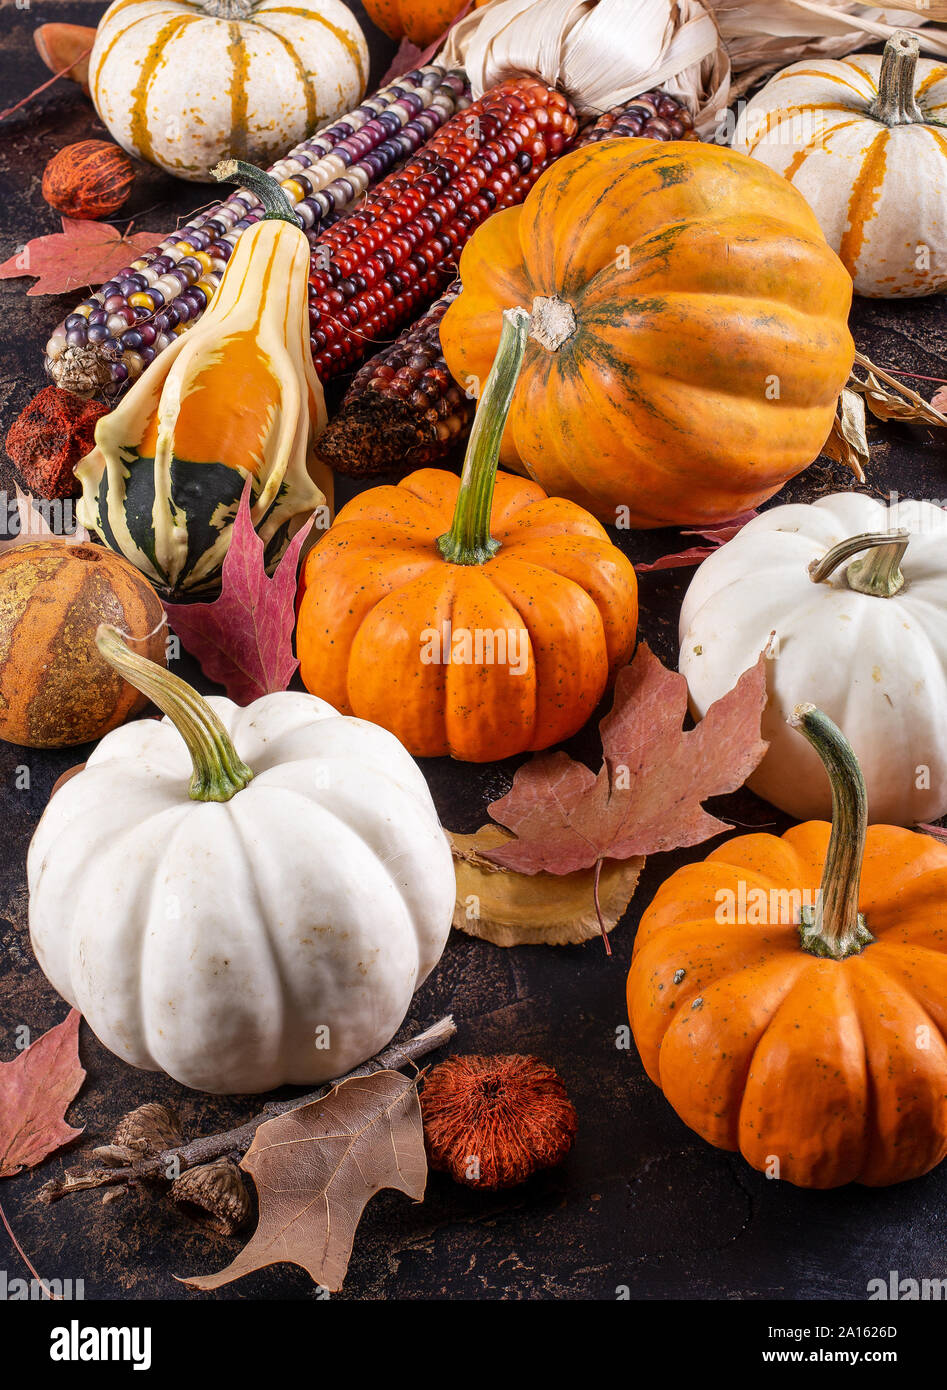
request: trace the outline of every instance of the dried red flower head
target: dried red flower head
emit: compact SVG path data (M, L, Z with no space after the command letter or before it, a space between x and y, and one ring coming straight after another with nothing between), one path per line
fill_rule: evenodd
M6 439L7 452L33 494L46 498L66 498L74 495L81 489L73 473L74 466L94 447L94 430L98 420L109 408L49 385L39 392L27 405L10 427Z
M425 1081L420 1101L431 1168L449 1173L459 1183L486 1189L508 1188L522 1182L538 1169L553 1166L562 1161L572 1146L577 1126L576 1113L556 1072L535 1057L512 1054L495 1056L469 1055L450 1058L432 1068Z

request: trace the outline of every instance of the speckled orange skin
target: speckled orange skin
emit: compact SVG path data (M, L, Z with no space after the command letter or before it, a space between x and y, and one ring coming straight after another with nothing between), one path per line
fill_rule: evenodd
M485 565L457 565L442 559L436 540L450 529L460 480L452 473L427 468L411 474L398 485L373 488L348 503L306 561L297 630L297 650L306 687L344 712L376 722L394 733L415 756L450 756L477 763L549 747L576 732L592 714L614 670L628 661L634 647L637 623L637 586L633 568L595 519L570 502L548 497L538 485L500 472L496 478L491 531L501 548ZM530 646L527 670L517 675L508 664L423 662L422 634L449 621L454 630L527 630Z
M384 33L393 38L406 38L416 45L424 47L432 43L442 35L463 6L463 0L365 0L365 9L369 17Z
M570 498L610 525L620 517L635 527L715 523L758 505L816 458L833 425L837 398L851 370L855 348L847 324L853 284L804 199L785 179L748 157L709 143L611 139L571 151L544 173L520 207L499 211L478 228L461 253L460 273L464 288L441 319L440 338L448 368L457 381L484 380L496 352L504 307L532 308L536 297L561 300L575 312L575 331L553 351L530 337L499 455L502 466L526 472L552 494Z
M627 989L631 1027L646 1070L684 1121L714 1146L739 1151L754 1168L770 1172L777 1157L780 1178L802 1187L829 1188L855 1180L876 1187L914 1178L932 1169L947 1153L947 847L925 835L879 824L868 829L859 905L875 941L841 963L803 952L795 925L729 925L715 920L720 888L737 892L741 878L748 888L817 890L830 831L829 823L814 821L794 827L781 838L763 834L739 837L672 875L657 893L639 927Z

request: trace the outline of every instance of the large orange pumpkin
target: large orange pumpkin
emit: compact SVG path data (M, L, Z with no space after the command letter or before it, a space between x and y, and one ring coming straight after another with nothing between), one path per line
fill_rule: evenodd
M761 833L735 839L669 877L641 920L627 984L631 1027L646 1070L684 1121L716 1147L740 1151L753 1167L803 1187L828 1188L855 1180L874 1187L914 1178L932 1169L947 1153L947 849L929 836L882 824L868 828L864 784L850 747L833 724L811 706L801 706L793 719L827 763L833 787L833 823L807 822L778 837Z
M348 503L306 561L297 629L297 650L306 687L341 710L389 728L415 756L450 755L476 763L546 748L576 732L592 714L614 670L630 658L638 625L635 571L594 518L569 501L548 497L536 483L496 472L499 440L525 344L527 315L510 313L505 318L497 364L487 381L473 427L463 477L430 468L412 473L398 485L373 488Z
M572 499L604 520L642 527L719 521L761 503L817 456L831 429L837 399L852 367L854 347L847 325L853 284L804 199L787 181L750 159L719 146L699 143L609 140L571 152L546 171L521 207L496 213L471 237L460 258L463 291L443 317L440 333L447 364L460 383L483 378L496 350L502 307L545 300L550 327L544 342L531 341L501 451L501 464L526 471L548 491Z

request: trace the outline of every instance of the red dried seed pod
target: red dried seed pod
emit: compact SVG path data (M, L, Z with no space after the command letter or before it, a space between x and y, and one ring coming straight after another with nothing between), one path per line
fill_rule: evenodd
M42 180L42 193L49 205L64 215L78 219L98 219L115 213L127 200L135 175L134 167L128 155L116 145L106 141L87 140L64 147L46 165Z
M94 430L98 420L109 408L53 386L47 386L34 397L11 425L6 437L6 450L32 493L44 498L68 498L81 490L73 472L74 466L94 447Z
M522 1182L537 1170L559 1164L571 1149L577 1127L576 1114L558 1074L536 1057L514 1054L494 1056L469 1055L450 1058L432 1068L425 1080L420 1100L426 1144L432 1169L448 1172L458 1183L483 1189L508 1188Z

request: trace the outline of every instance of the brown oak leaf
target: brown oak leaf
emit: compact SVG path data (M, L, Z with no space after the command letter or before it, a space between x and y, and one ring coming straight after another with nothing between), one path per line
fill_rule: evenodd
M692 731L681 728L688 708L685 677L665 668L645 644L641 644L631 665L618 674L613 707L600 723L604 761L598 776L562 751L539 755L517 771L510 792L487 808L492 818L515 834L516 840L485 853L491 861L522 873L568 874L613 859L627 859L696 844L732 827L702 809L704 799L737 790L759 763L769 745L760 738L760 722L766 699L765 656L741 676L735 687L713 705Z
M317 1284L334 1292L341 1287L350 1259L357 1226L368 1200L384 1187L397 1189L419 1202L424 1196L427 1170L421 1115L415 1080L393 1071L384 1071L344 1081L323 1098L265 1122L258 1129L240 1166L252 1176L259 1196L259 1225L245 1248L229 1266L217 1274L182 1279L189 1287L209 1291L274 1263L289 1262L303 1267Z
M23 1169L33 1167L54 1151L78 1137L84 1130L67 1125L64 1119L66 1110L78 1092L86 1075L78 1057L78 1032L80 1017L78 1010L72 1009L65 1020L34 1041L11 1062L0 1062L0 1177L12 1176Z
M160 233L126 231L124 235L115 227L106 223L62 217L62 232L34 238L0 266L0 279L31 275L39 278L27 291L28 295L57 295L90 286L98 286L139 257L143 251L152 248L162 238Z

